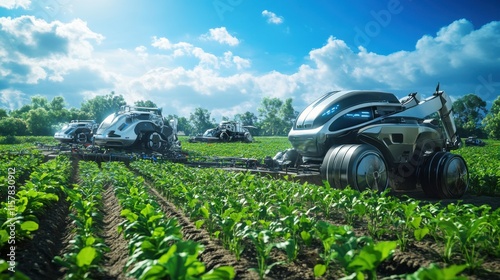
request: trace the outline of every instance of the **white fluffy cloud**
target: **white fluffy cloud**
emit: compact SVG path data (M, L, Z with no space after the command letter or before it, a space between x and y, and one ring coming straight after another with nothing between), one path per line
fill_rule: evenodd
M267 73L254 70L251 58L242 57L236 50L224 50L217 53L194 42L173 42L165 37L153 37L150 46L140 45L129 50L123 49L101 51L96 47L105 37L90 30L82 20L76 20L69 23L47 22L31 17L0 18L0 73L4 81L0 81L1 107L14 108L29 99L29 95L52 92L61 93L68 102L79 105L83 97L75 94L86 94L87 98L113 90L118 94L122 94L129 103L149 99L163 107L165 113L187 116L197 107L208 108L212 113L212 117L218 118L248 111L256 112L262 97L293 98L295 109L301 110L316 97L328 91L342 89L374 89L391 91L401 95L416 91L426 94L433 90L437 82L441 82L442 88L451 94L460 95L480 90L482 99L491 100L500 94L500 57L497 53L500 48L500 22L496 21L475 29L468 20L458 20L440 29L436 34L424 36L417 41L413 50L402 51L381 55L363 48L351 49L343 40L333 37L326 38L324 45L310 51L302 64L289 74L270 69ZM211 30L201 38L216 40L230 46L239 40L229 35L225 27Z
M30 16L22 16L15 18L0 18L0 71L3 81L2 86L9 92L22 90L25 95L42 94L52 95L63 94L62 89L68 89L68 83L63 84L67 75L83 70L94 75L93 80L89 84L90 89L95 86L95 81L104 81L109 74L104 69L103 62L98 60L94 56L94 45L100 43L105 37L90 30L84 21L78 19L67 23L56 21L50 22ZM21 95L17 94L17 98L8 101L2 100L2 104L7 107L17 106ZM78 93L79 89L75 89L71 93ZM43 88L46 92L42 92L40 88Z
M19 8L28 9L31 4L31 0L2 0L0 3L0 7L2 7L8 9L14 9Z
M235 36L230 35L225 27L221 27L217 28L209 29L208 33L201 36L201 39L208 40L216 41L220 43L221 44L226 44L231 46L235 46L239 44L239 42L238 38L234 37Z
M9 106L6 106L8 110L13 110L19 108L23 105L23 103L27 101L24 93L18 90L12 89L3 89L5 90L0 90L0 104L6 104Z
M84 65L89 65L88 60L92 60L93 43L100 43L103 39L102 35L92 32L82 20L75 20L66 24L56 21L50 23L32 16L24 16L16 18L0 18L0 65L0 69L11 82L35 84L40 80L62 81L65 74Z
M283 17L279 16L278 16L274 13L267 10L264 10L262 13L262 15L266 18L268 23L276 24L280 24L284 22L284 21Z
M361 47L358 51L353 51L341 40L331 37L323 47L313 50L309 54L310 63L302 65L299 70L294 76L310 90L316 93L320 84L332 89L349 89L353 88L395 90L408 93L415 90L426 89L430 90L438 81L455 94L460 95L473 92L479 84L482 77L498 73L500 69L500 58L497 51L500 47L500 22L492 22L474 31L472 24L466 20L462 19L440 29L435 36L426 35L416 42L415 51L401 51L385 55L376 54ZM490 94L498 94L498 89Z

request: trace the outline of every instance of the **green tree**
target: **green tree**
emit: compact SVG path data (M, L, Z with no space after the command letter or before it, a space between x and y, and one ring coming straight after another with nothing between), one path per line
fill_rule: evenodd
M65 109L65 102L63 97L62 96L58 96L53 98L48 107L49 109L50 122L53 124L57 124L68 121L69 113L67 109Z
M90 117L98 122L100 122L109 115L119 110L121 106L126 105L126 103L122 95L116 95L113 91L112 93L102 96L97 96L94 98L84 102L81 107L81 111L88 113Z
M185 117L179 117L178 119L177 117L178 123L178 131L183 131L185 135L191 135L194 133L194 129L187 118Z
M234 120L241 122L243 125L248 126L255 126L258 120L257 116L253 113L248 111L242 114L236 114L234 118L236 119Z
M6 110L2 108L0 108L0 120L4 118L8 117L8 115L7 110Z
M189 119L195 133L201 133L210 128L212 128L216 125L210 119L210 112L206 109L199 107L195 109L195 112L190 114L190 118Z
M134 103L135 106L140 107L152 107L157 108L158 106L153 102L149 100L143 101L145 100L139 100Z
M282 124L278 114L283 103L280 99L274 98L264 97L261 102L261 107L258 108L260 119L260 127L264 135L278 135L281 130Z
M42 108L48 110L49 108L49 103L46 97L38 95L31 97L31 104L33 109Z
M70 108L68 111L68 116L67 120L90 120L94 118L89 114L91 113L81 111L80 109L74 108Z
M28 130L32 135L41 136L46 136L52 134L49 114L46 109L42 108L36 108L38 109L33 109L28 112L26 121Z
M21 108L14 110L10 113L10 116L15 118L26 119L27 115L27 114L32 108L33 107L29 104L25 104L27 105L23 105Z
M482 134L481 126L481 122L487 112L486 106L486 102L478 96L474 94L468 94L456 100L453 104L453 111L458 134L464 137L472 135L481 136Z
M280 109L279 114L280 118L282 118L284 127L282 133L287 134L290 130L294 123L299 113L299 112L295 111L292 105L293 99L288 97L282 105Z
M482 122L484 126L484 128L489 137L495 139L500 139L500 96L496 98L496 99L493 103L493 104L489 112L485 117Z
M261 107L258 108L260 119L259 125L261 130L264 135L286 135L290 129L293 124L293 122L298 114L293 108L292 103L292 98L287 98L284 102L278 98L274 98L264 97L261 103Z
M27 128L26 123L22 120L17 118L9 117L5 117L7 118L2 118L0 121L0 129L2 136L23 136L27 134Z
M178 132L182 132L186 135L191 135L194 131L194 130L188 119L185 117L178 117L178 116L174 114L175 115L169 115L165 118L166 120L164 121L169 121L172 119L177 119L177 130Z

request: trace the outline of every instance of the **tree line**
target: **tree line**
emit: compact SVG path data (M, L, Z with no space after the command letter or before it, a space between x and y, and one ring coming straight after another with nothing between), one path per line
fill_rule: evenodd
M64 98L60 96L55 97L49 102L45 96L32 96L30 104L25 105L18 109L10 111L0 108L0 136L42 136L53 135L63 124L73 120L95 120L100 123L106 116L119 110L126 102L122 95L112 92L106 95L97 96L82 103L80 108L73 108L67 109ZM475 94L468 94L453 102L453 113L458 133L461 137L476 136L480 138L487 138L500 139L500 95L494 102L488 112L485 101ZM287 135L299 113L292 106L292 97L285 100L277 98L264 97L261 102L256 114L248 111L230 117L226 116L222 117L223 121L235 120L251 128L253 135L273 135L282 136ZM188 117L173 115L166 115L166 121L175 117L178 121L178 130L183 132L187 135L194 135L202 133L207 129L215 127L217 123L208 109L197 107ZM148 100L144 101L137 101L132 105L144 107L158 107L154 102Z
M82 103L80 108L73 108L67 109L64 98L60 96L54 97L50 102L45 96L33 96L30 103L11 111L0 108L0 136L45 136L52 135L62 126L72 120L93 120L100 122L109 115L119 110L121 106L127 105L123 96L112 92L106 95L97 96ZM293 107L291 98L284 100L266 97L262 99L261 105L258 109L258 115L248 111L234 116L223 116L221 120L234 120L252 128L253 135L287 135L298 113ZM178 130L183 132L187 135L194 135L202 133L206 130L217 126L216 120L212 118L209 110L199 107L187 117L170 114L165 117L165 121L175 118L178 122ZM155 103L149 100L134 102L133 106L146 107L158 107Z

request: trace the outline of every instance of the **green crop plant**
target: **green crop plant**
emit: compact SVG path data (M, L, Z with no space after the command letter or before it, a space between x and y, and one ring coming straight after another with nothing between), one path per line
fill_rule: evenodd
M392 218L395 214L394 213L395 209L398 209L400 202L395 200L393 197L387 196L387 192L379 194L375 192L367 191L363 192L364 198L363 200L366 205L366 215L365 219L367 223L367 228L369 235L377 239L381 239L383 235L388 233L392 224Z
M349 226L344 226L340 227L323 221L319 221L315 229L315 235L321 242L323 246L323 251L319 254L324 264L317 264L314 269L315 276L319 277L326 273L329 266L332 261L338 256L338 252L334 249L338 239L352 230Z
M221 232L220 237L223 245L232 252L235 256L237 260L240 260L240 257L243 252L244 248L243 241L247 232L248 228L245 223L241 222L248 216L246 209L243 208L241 212L237 212L232 208L228 208L221 216L220 224Z
M426 226L421 227L422 216L420 216L420 212L418 202L412 200L408 203L400 204L400 211L396 211L396 219L395 223L396 229L396 235L398 238L399 244L401 251L406 251L411 237L412 236L419 241L430 231Z
M121 214L125 219L119 226L119 230L128 241L129 253L129 258L126 266L131 268L126 275L139 279L231 279L235 277L234 268L227 266L218 267L207 272L204 264L197 259L199 254L203 249L203 245L190 241L182 241L182 235L176 219L170 219L165 217L160 208L147 193L142 177L137 177L122 164L118 163L108 163L103 167L108 176L108 181L112 184L122 209Z
M467 280L468 278L464 276L458 275L467 268L467 265L450 265L449 267L441 268L434 264L432 264L428 267L422 267L418 269L418 270L411 274L400 275L393 277L388 278L393 279L418 280L432 280L436 279L447 280Z
M8 231L15 230L17 241L32 238L34 232L38 230L39 226L39 219L49 207L55 204L59 199L68 181L71 168L69 160L64 157L57 157L38 166L32 170L29 180L15 192L7 191L7 186L1 186L5 187L8 198L0 203L0 248L4 246L9 238Z
M71 212L70 216L74 222L76 232L71 244L69 251L62 256L55 256L54 262L67 269L65 279L78 279L93 278L98 274L103 272L101 264L105 253L109 251L109 247L104 242L102 238L98 236L99 224L103 220L102 209L102 200L103 180L96 163L81 161L79 164L82 182L81 185L74 185L72 189L67 189L68 199L71 203L70 208Z
M252 270L256 271L262 280L270 271L272 267L276 265L281 264L281 262L268 263L270 256L271 250L276 247L279 243L274 242L274 238L272 232L268 230L260 230L262 231L254 230L248 230L246 236L252 243L254 245L257 257L258 268L253 268Z
M377 279L376 269L382 262L391 256L396 248L398 243L395 241L382 241L375 243L369 243L361 248L361 249L357 255L353 257L346 269L353 272L349 275L353 278L350 279L364 279L366 278L372 280Z

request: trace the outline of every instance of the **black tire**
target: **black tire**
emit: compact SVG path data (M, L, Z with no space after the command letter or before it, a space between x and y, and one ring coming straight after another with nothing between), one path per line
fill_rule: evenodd
M75 142L81 144L87 143L89 139L88 138L88 133L83 131L81 131L75 135Z
M229 135L225 132L223 132L219 135L221 136L219 137L221 141L226 142L228 142L230 139Z
M163 143L161 135L157 132L151 132L144 135L146 136L144 142L145 140L145 145L148 150L155 151L160 151L163 147Z
M327 153L320 168L321 174L324 180L328 181L331 187L342 189L349 186L360 191L370 189L382 192L389 186L389 179L387 165L385 160L381 153L375 148L369 145L363 144L359 145L344 145L332 147Z
M456 199L462 197L468 189L469 181L469 175L467 166L465 161L461 156L447 152L438 152L432 155L419 172L419 183L427 196L432 198L449 199Z

